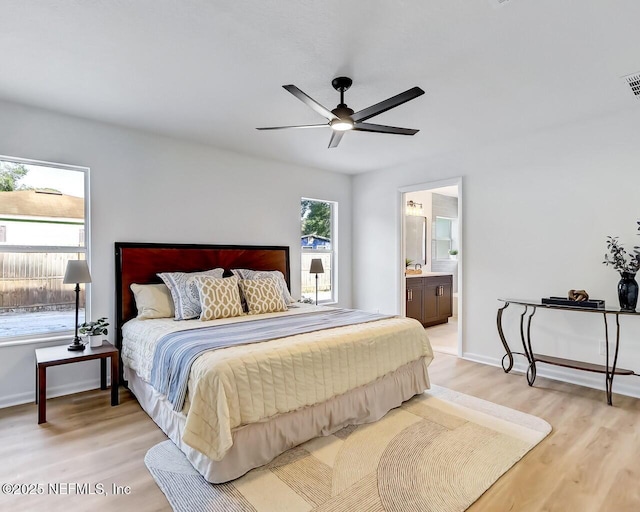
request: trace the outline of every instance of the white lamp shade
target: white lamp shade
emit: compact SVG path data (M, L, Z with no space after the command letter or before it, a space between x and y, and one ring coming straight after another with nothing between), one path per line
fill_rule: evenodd
M66 284L81 283L91 283L91 277L86 260L68 260L66 271L62 282Z
M323 267L322 260L318 258L316 258L311 260L311 263L309 272L312 273L318 274L320 273L324 273L324 269Z

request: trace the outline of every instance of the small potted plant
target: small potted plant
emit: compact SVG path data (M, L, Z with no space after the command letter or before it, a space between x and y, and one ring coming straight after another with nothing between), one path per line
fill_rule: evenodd
M102 317L95 321L86 322L79 325L79 333L89 336L89 343L90 347L99 347L103 344L102 336L108 334L107 326L109 326L109 324L106 317Z
M455 260L457 259L458 251L457 249L453 249L449 250L449 255L451 260Z

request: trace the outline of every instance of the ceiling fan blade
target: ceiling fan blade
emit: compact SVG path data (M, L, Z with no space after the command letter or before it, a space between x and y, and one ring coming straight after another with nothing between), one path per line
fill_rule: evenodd
M356 123L352 131L358 131L373 132L394 134L407 135L413 135L420 130L414 129L409 129L376 124L366 123Z
M406 91L355 113L351 116L354 122L363 121L372 117L380 114L418 97L426 93L419 87L414 87Z
M324 128L328 127L328 124L324 123L326 124L304 125L281 126L277 127L263 127L255 128L258 130L269 130L292 129L296 129L319 128Z
M338 119L338 117L329 110L310 97L294 85L283 85L283 88L292 94L301 101L318 113L324 117L329 120Z
M328 148L333 148L337 147L341 140L344 134L344 132L332 130L332 135L329 143Z

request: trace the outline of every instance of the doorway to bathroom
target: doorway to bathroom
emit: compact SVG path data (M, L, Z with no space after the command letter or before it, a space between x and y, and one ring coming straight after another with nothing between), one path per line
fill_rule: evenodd
M462 293L462 178L455 179L424 183L400 189L402 210L401 219L401 260L404 264L401 274L401 310L406 316L414 318L423 324L435 351L456 355L462 355L461 303Z

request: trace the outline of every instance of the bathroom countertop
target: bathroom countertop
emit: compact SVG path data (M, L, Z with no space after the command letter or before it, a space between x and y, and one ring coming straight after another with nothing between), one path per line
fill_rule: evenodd
M424 277L435 276L451 276L454 274L447 272L424 272L420 274L406 274L405 277L408 278Z

